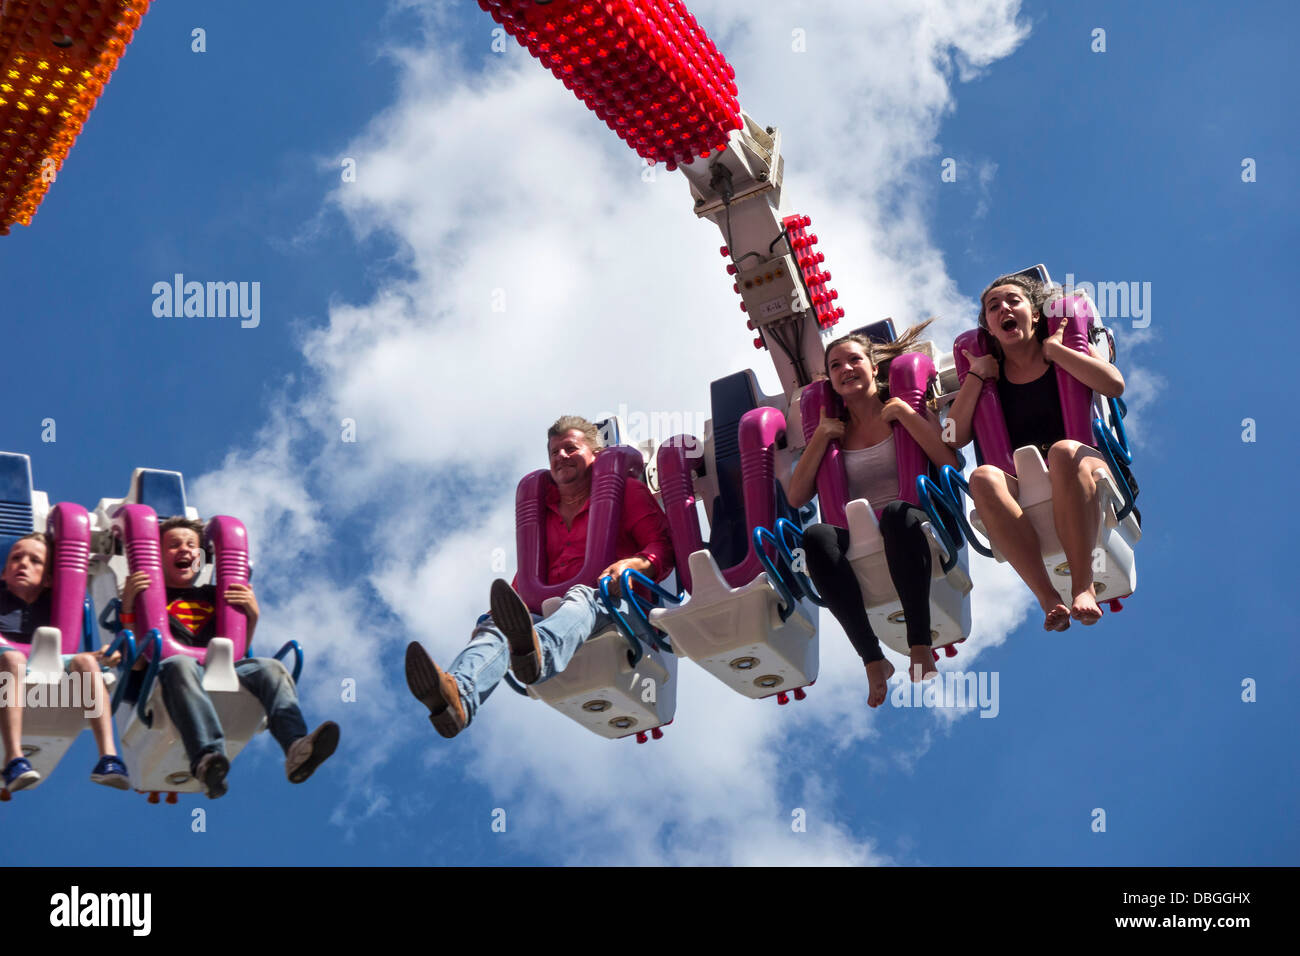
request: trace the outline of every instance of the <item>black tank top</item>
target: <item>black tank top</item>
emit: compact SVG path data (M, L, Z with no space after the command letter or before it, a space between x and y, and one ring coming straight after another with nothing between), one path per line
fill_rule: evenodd
M1009 383L1001 374L998 380L997 388L1004 415L1012 450L1031 445L1037 447L1045 460L1052 444L1065 438L1065 427L1061 408L1055 366L1050 366L1038 380L1022 384Z

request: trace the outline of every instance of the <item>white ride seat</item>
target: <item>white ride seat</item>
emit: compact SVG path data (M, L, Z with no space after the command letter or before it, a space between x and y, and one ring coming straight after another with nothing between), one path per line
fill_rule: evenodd
M611 739L652 731L672 721L675 713L677 686L677 661L674 655L646 646L640 660L633 666L628 641L616 627L610 626L592 636L579 649L565 669L546 681L528 686L528 695L544 702L598 735ZM543 603L543 615L551 615L559 606L562 599L553 597Z

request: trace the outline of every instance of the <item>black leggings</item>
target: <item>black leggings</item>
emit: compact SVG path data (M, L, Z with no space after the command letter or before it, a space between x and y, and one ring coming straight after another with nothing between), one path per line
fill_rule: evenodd
M884 507L879 522L888 568L903 608L909 646L931 646L929 594L932 566L929 542L922 530L922 523L929 518L922 509L903 501L895 501ZM833 525L817 524L805 530L803 541L808 572L817 590L863 660L867 663L884 659L879 643L870 626L863 596L854 572L846 556L849 546L849 531Z

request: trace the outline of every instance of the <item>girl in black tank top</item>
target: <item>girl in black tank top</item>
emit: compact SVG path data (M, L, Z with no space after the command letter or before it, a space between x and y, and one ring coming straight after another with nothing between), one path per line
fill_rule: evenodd
M1113 365L1090 347L1086 353L1068 348L1063 340L1069 317L1045 309L1050 290L1035 276L1016 274L996 278L980 297L981 355L965 350L968 368L948 415L954 427L950 446L959 447L972 437L972 421L984 382L993 381L1000 401L1011 448L1038 447L1051 476L1053 520L1070 570L1068 594L1059 592L1042 559L1041 541L1019 505L1019 479L996 465L983 463L970 475L970 492L991 540L1032 591L1044 613L1044 629L1064 630L1074 621L1091 625L1102 617L1093 580L1092 557L1102 518L1094 472L1110 467L1088 442L1067 439L1057 384L1057 366L1100 396L1115 397L1124 392L1123 378ZM1007 371L1032 380L1017 384L1007 380Z
M1012 450L1027 446L1037 447L1046 462L1050 446L1066 437L1054 365L1049 367L1039 378L1029 383L1017 384L1007 380L1004 372L999 376L996 386L1003 411Z

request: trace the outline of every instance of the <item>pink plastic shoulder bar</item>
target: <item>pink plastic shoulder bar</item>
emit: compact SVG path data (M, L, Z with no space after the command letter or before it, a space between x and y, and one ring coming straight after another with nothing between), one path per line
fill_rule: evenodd
M1095 441L1091 428L1093 391L1059 366L1056 368L1058 391L1067 438L1089 446ZM1063 342L1068 348L1089 355L1088 331L1096 315L1087 296L1077 295L1057 298L1045 304L1044 314L1054 327L1063 314L1068 318L1063 337Z
M247 618L241 611L226 602L225 593L230 584L247 584L249 579L249 549L245 526L238 519L228 516L214 516L205 526L205 536L214 549L218 589L215 607L215 635L230 639L234 646L234 658L237 662L244 656L247 645Z
M675 567L680 587L689 593L693 590L688 560L689 555L704 548L692 476L704 468L704 458L700 454L701 442L692 435L676 435L660 446L656 454L658 483L674 549Z
M774 525L776 503L774 449L786 427L784 416L775 408L765 406L745 412L738 426L738 445L741 458L742 492L747 532L747 549L745 559L722 571L724 580L732 587L740 587L755 579L764 571L752 543L753 528L761 526L770 528ZM702 537L693 485L693 474L703 468L703 458L698 455L699 442L693 436L679 435L659 447L657 454L658 483L673 543L678 581L682 589L690 593L693 587L689 566L689 555L706 547Z
M1013 453L995 380L987 378L982 385L973 416L972 427L984 463L998 467L1007 474L1014 475ZM964 383L970 364L964 354L964 350L976 356L990 354L986 333L979 328L960 333L954 343L953 354L960 384Z
M53 536L53 565L51 587L51 626L59 628L61 635L61 652L66 655L79 653L84 649L81 645L91 536L90 521L87 510L78 504L65 502L54 506L48 516L47 529Z
M920 412L924 406L926 392L936 372L933 362L925 353L908 352L895 358L889 364L889 395L901 399L915 411ZM894 421L892 428L895 443L900 500L919 506L916 481L920 475L928 473L930 462L928 456L915 439L900 423Z

